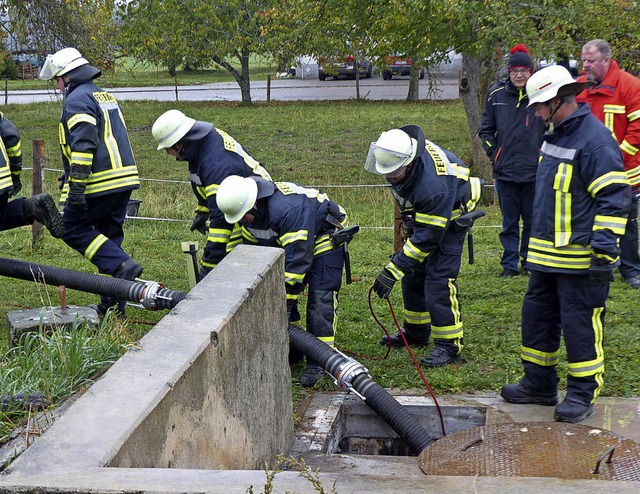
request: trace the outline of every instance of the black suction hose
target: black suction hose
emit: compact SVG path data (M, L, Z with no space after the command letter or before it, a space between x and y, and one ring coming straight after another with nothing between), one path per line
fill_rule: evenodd
M69 288L130 301L140 303L146 308L153 309L171 309L186 297L187 293L166 289L156 282L137 282L112 277L80 272L68 269L0 257L0 275L29 281L33 281L55 286L63 285Z
M362 398L368 406L382 417L407 443L413 452L418 455L435 440L404 407L400 404L385 390L371 379L366 368L355 360L346 356L297 326L290 324L288 330L291 347L305 355L323 367L335 380L337 385L342 389L352 392Z

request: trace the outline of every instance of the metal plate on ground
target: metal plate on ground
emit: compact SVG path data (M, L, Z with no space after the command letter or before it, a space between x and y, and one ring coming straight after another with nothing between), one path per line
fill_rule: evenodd
M418 459L420 467L426 475L469 476L546 477L564 479L578 479L640 481L640 443L603 429L577 424L532 422L534 423L509 423L470 428L441 438L422 451Z

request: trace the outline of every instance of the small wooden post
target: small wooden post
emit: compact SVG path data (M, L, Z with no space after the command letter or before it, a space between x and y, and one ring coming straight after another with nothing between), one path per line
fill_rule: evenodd
M32 190L32 195L42 194L43 190L44 171L45 161L45 155L44 140L37 140L33 139L33 167ZM32 226L32 241L35 246L43 237L43 227L39 222L34 222Z
M270 96L271 88L271 74L268 74L267 77L267 92L266 99L267 103L269 103L271 98Z

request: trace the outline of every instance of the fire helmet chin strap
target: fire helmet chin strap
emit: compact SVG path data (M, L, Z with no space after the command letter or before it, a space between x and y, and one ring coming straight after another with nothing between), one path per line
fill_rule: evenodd
M553 116L555 115L557 111L561 108L565 101L565 97L561 97L559 104L553 110L551 101L547 102L546 104L550 112L549 118L545 120L545 135L553 134L554 129L554 125L552 121Z

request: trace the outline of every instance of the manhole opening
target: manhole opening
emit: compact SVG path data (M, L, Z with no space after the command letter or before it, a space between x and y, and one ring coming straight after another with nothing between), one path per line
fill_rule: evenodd
M399 436L382 418L362 402L345 402L340 406L328 436L326 453L331 454L409 456L414 456L405 440ZM441 407L444 424L446 435L478 426L484 426L486 422L486 407L457 406ZM416 417L418 421L432 437L438 439L442 437L442 429L437 407L428 405L404 405L405 409L412 415Z

